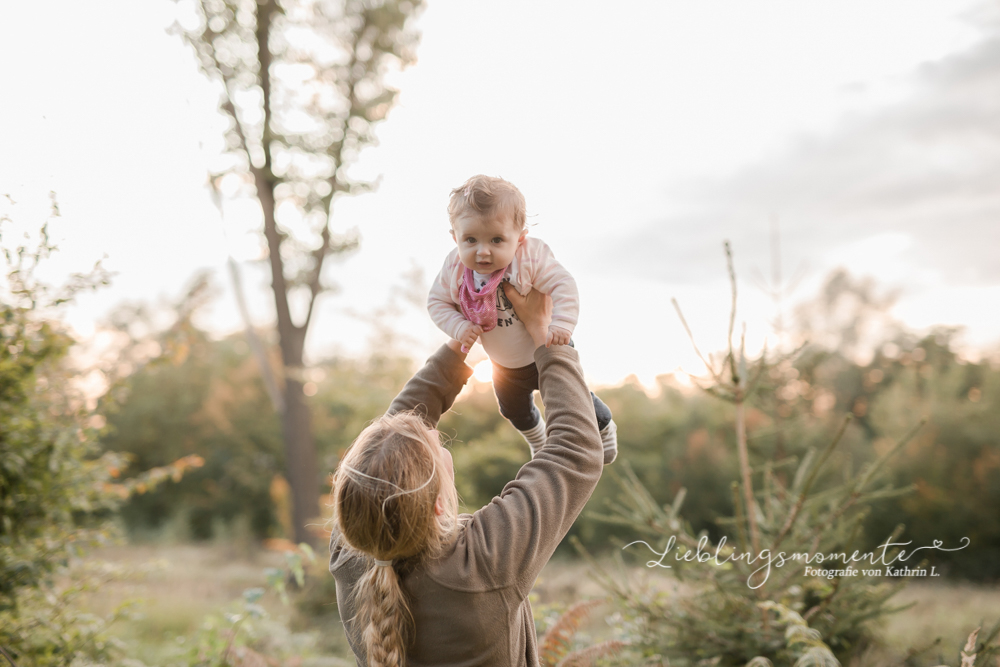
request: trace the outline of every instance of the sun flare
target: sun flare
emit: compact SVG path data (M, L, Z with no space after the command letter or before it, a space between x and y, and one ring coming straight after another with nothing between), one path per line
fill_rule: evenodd
M492 365L489 359L486 359L476 364L473 371L473 375L475 379L481 382L491 382L492 378Z

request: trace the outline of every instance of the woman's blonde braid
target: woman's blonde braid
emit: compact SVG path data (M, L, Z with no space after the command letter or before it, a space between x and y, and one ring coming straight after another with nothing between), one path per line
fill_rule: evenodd
M402 667L405 659L405 649L412 621L398 575L392 566L384 567L375 566L363 575L358 584L358 600L362 602L359 610L362 624L362 637L366 652L369 667Z

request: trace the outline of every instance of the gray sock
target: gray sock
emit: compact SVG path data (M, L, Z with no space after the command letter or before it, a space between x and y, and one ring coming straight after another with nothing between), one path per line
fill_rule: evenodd
M600 432L604 449L604 464L607 465L614 461L618 453L617 442L617 427L613 419Z
M536 426L526 431L519 431L528 444L531 451L532 459L535 455L544 445L546 440L545 433L545 421L540 419Z

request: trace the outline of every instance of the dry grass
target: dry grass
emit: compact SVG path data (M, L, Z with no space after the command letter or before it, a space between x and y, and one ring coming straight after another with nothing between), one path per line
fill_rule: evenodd
M990 627L1000 619L1000 587L964 583L932 582L920 582L912 583L893 599L898 604L915 603L913 607L890 617L885 624L883 634L888 652L896 656L905 655L909 649L928 647L940 637L940 642L916 660L916 664L936 665L943 664L956 665L960 663L960 652L971 632L981 625L984 629Z
M106 609L123 600L138 598L144 599L143 609L148 615L168 617L182 609L184 615L194 615L201 609L212 611L240 596L245 588L262 585L262 569L281 565L281 554L257 550L243 551L222 545L183 545L161 546L130 545L106 549L94 554L95 558L124 566L136 572L133 576L105 587L92 602L95 607Z
M166 647L179 644L192 636L205 616L225 608L247 588L263 585L262 569L281 565L281 554L220 544L159 546L132 545L105 550L98 557L134 569L152 563L147 572L107 586L91 599L92 608L106 611L126 599L143 599L138 619L124 622L118 631L130 646L130 653L149 664L157 664ZM898 665L908 649L925 647L939 636L942 642L913 661L915 665L959 664L959 653L969 633L981 624L989 628L1000 616L1000 587L919 581L913 583L895 598L895 604L917 603L912 607L889 618L883 625L884 646L855 663L855 667ZM603 591L589 576L586 564L554 558L543 571L535 587L536 606L554 605L563 609L576 600L603 597ZM599 609L580 630L595 642L610 638L606 609ZM661 571L651 573L640 567L634 574L653 583L683 593L674 580ZM274 615L287 618L290 612L273 599L267 606ZM338 624L328 630L343 633Z
M574 601L587 598L604 597L605 593L598 583L590 576L590 568L585 562L555 557L547 564L538 579L533 590L540 604L551 604L561 602L568 604ZM678 581L661 569L650 569L642 566L629 569L629 579L635 583L648 585L655 589L681 595L688 589L686 584ZM608 572L618 573L618 565L608 560L605 564Z
M122 567L131 572L126 578L107 584L89 598L87 605L95 611L106 613L124 601L137 601L132 619L119 621L114 633L126 643L128 655L151 665L161 664L195 635L206 616L218 612L240 597L246 588L263 585L263 568L281 565L281 554L255 550L251 551L217 545L132 545L109 548L96 553L94 557ZM265 605L272 613L283 613L280 603L264 601Z
M537 596L538 604L571 603L579 599L603 597L604 593L598 584L587 575L589 570L586 564L581 562L554 558L545 567L537 580L533 591Z

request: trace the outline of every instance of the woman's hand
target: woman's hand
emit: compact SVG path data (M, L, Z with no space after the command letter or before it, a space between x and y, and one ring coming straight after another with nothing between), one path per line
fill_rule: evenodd
M536 347L548 346L548 337L552 314L552 300L550 296L542 293L533 288L526 296L522 296L507 282L503 282L502 287L506 296L510 301L519 320L524 324Z

